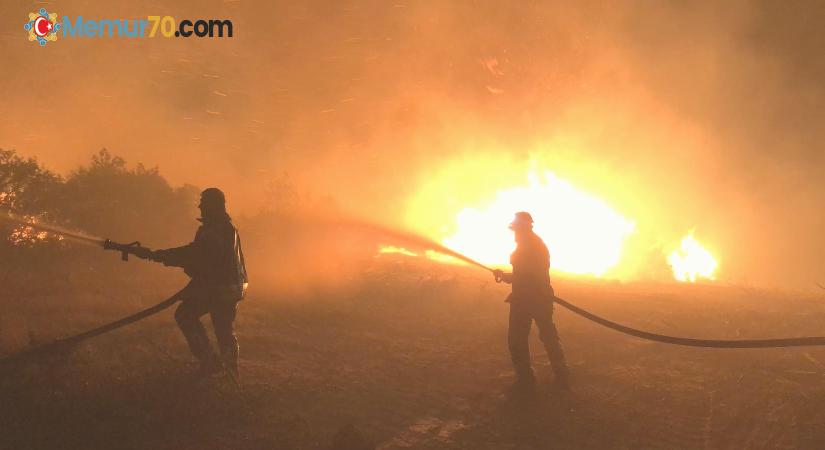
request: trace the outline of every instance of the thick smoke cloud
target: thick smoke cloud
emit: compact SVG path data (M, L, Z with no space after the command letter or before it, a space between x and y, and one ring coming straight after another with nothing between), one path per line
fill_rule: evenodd
M68 1L45 5L61 15L107 18L132 18L152 14L189 18L228 18L234 21L234 39L64 39L40 48L27 41L21 25L36 4L6 1L1 5L0 146L38 157L48 166L67 173L103 146L130 160L158 166L173 182L224 186L237 210L253 212L262 206L266 184L286 171L299 187L317 195L331 194L345 209L386 222L404 223L409 200L434 172L457 159L497 155L521 164L536 156L564 177L566 168L579 174L572 181L601 196L638 221L653 242L669 243L693 228L718 254L726 281L759 285L810 287L820 274L823 217L818 208L825 198L820 172L825 161L819 124L825 102L824 7L820 2L592 2L423 1L278 2L238 1L133 3L130 7L99 1ZM505 184L492 172L477 176Z

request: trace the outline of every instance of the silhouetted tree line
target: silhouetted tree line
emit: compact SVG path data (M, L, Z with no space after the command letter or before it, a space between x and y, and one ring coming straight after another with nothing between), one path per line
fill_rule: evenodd
M191 185L172 187L156 168L147 168L140 164L133 165L104 149L90 157L89 162L64 176L54 173L33 158L25 158L10 150L0 150L0 210L6 210L65 228L121 242L139 241L153 248L181 245L191 240L197 227L199 188ZM371 264L381 241L371 230L361 231L336 224L334 217L340 213L337 203L329 196L313 197L298 191L287 173L271 179L261 192L261 208L251 216L231 215L241 232L248 268L256 290L270 288L306 293L336 288L354 277ZM134 287L137 291L156 285L160 296L172 287L159 287L158 283L180 283L180 272L147 262L121 263L117 254L52 236L45 239L32 235L21 238L20 227L0 220L0 296L25 296L71 290L82 292L117 292L116 287ZM228 193L232 213L232 191Z
M172 187L156 168L147 168L140 164L130 167L126 161L104 149L92 156L89 162L64 176L52 172L34 158L25 158L11 150L0 150L0 209L72 230L121 241L139 240L156 247L185 243L191 239L196 223L199 189L190 185ZM96 280L111 279L114 273L121 278L138 274L117 266L115 255L103 255L101 249L77 244L51 235L45 238L6 221L0 221L0 283L7 288L15 287L34 290L46 283L54 289L53 281L58 281L61 287L76 279L87 286Z
M175 188L168 183L156 168L147 168L140 164L130 168L126 161L104 149L92 156L90 162L63 177L45 168L35 159L22 157L10 150L0 150L0 208L72 229L81 230L90 234L124 240L145 240L155 245L168 245L190 236L194 218L197 214L198 188L188 185ZM15 243L6 238L2 244L7 247ZM3 224L7 232L11 224Z
M172 187L156 168L147 168L140 164L130 165L123 159L104 149L90 157L89 162L64 176L52 172L34 158L25 158L10 150L0 150L0 209L62 227L121 242L140 241L156 249L190 242L197 227L199 188L191 185ZM250 272L258 288L268 283L279 286L324 286L331 279L339 280L348 273L368 262L378 247L366 237L349 233L321 218L337 214L339 208L331 197L312 198L299 192L285 172L272 179L261 193L262 205L255 215L246 217L232 216L241 230ZM0 287L5 282L7 290L0 289L0 294L17 295L68 288L82 290L96 289L111 290L104 285L157 281L176 272L151 264L122 264L116 254L104 254L101 249L50 236L45 239L20 233L20 226L0 221Z

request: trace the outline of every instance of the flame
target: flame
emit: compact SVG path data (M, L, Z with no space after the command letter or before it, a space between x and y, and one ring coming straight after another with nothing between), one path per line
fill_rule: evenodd
M14 245L21 245L32 244L39 241L45 241L49 236L48 232L36 230L31 227L21 226L14 229L9 236L9 238Z
M681 249L669 255L670 248L662 248L661 243L672 238L671 230L678 222L658 209L639 189L646 188L600 166L565 157L564 147L556 151L539 153L526 160L515 160L499 152L481 151L443 162L437 170L426 172L408 202L404 226L488 266L509 269L509 256L515 248L514 235L508 227L517 211L527 211L534 217L534 231L545 241L550 251L552 270L573 275L604 277L624 280L674 278L680 281L712 279L717 265L714 257L691 237ZM674 270L666 270L668 261ZM418 253L431 259L435 256Z
M418 254L403 247L394 246L390 245L385 245L387 246L382 246L379 250L379 254L400 254L406 256L410 256L414 257L419 255Z
M32 216L23 216L24 221L30 223L32 226L21 224L13 228L8 236L8 240L15 246L30 246L47 241L51 239L55 239L59 241L64 239L62 237L34 227L38 222L37 218Z
M601 276L618 264L621 258L623 242L635 231L635 223L619 214L597 197L580 190L551 172L544 172L543 176L529 174L527 185L498 191L493 201L481 207L461 209L456 218L456 231L441 240L445 245L483 263L501 266L506 264L515 246L512 230L507 229L516 211L529 211L535 220L534 229L545 241L551 252L552 267L560 271L575 274Z
M695 282L699 279L704 279L713 280L715 271L718 266L717 262L710 252L699 243L691 233L682 239L680 247L672 252L668 257L668 262L672 268L674 277L679 281L684 282Z

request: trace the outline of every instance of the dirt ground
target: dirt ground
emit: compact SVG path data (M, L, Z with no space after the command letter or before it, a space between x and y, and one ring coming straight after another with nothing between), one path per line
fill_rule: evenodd
M39 359L4 369L0 377L0 447L11 449L328 449L335 433L350 424L382 449L478 449L623 448L702 449L825 448L825 348L718 350L687 348L647 342L604 329L557 307L556 320L573 372L573 392L563 395L548 387L553 378L534 332L530 346L541 383L535 399L512 399L506 392L513 378L506 346L506 288L471 268L407 263L390 258L373 266L361 282L340 291L294 296L254 291L241 307L237 326L242 348L242 389L223 379L193 380L189 375L189 356L170 311L84 344L70 355ZM726 286L636 285L556 280L557 294L608 318L651 331L704 338L759 338L825 334L825 298ZM9 300L0 319L0 350L4 353L83 330L160 301L173 287L162 285L113 299L108 292L42 295Z

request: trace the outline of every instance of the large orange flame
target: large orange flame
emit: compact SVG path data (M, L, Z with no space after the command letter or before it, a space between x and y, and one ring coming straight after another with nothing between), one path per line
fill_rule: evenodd
M717 264L711 253L691 237L685 239L680 249L671 254L661 244L673 240L672 228L676 223L645 202L646 197L633 190L640 188L598 165L574 162L561 156L536 156L525 162L516 162L498 153L483 153L444 162L439 170L427 172L408 204L406 222L408 228L488 266L509 269L509 256L515 247L513 232L507 228L517 211L526 211L533 215L535 232L543 238L551 253L551 269L561 273L628 280L666 277L670 275L681 281L695 281L699 279L714 279ZM562 177L546 167L553 167L566 175ZM588 189L572 184L573 179ZM386 252L400 250L387 248Z
M471 202L468 185L441 186L422 195L411 221L435 240L458 252L487 265L505 267L509 265L509 256L515 246L513 232L507 228L517 211L529 211L535 220L534 229L545 241L551 252L551 265L554 270L574 274L603 276L620 262L624 241L635 232L635 223L621 215L598 197L577 188L567 181L548 171L532 171L523 185L495 190L493 196ZM450 224L440 227L436 221ZM449 223L450 216L454 217L454 223ZM433 225L426 226L428 219Z
M541 175L529 174L527 185L499 191L492 203L462 209L456 218L457 230L443 239L445 245L484 263L495 265L506 263L514 247L512 232L507 228L515 212L528 211L535 220L534 229L545 241L551 251L552 266L559 271L575 274L602 275L620 262L623 243L635 230L635 223L622 216L598 198L576 188L570 183L549 172L545 172Z

